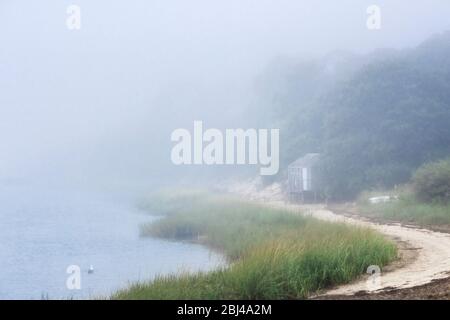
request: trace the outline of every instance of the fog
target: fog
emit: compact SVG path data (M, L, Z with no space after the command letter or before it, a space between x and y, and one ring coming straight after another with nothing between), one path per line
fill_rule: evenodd
M320 57L339 50L363 54L378 48L405 48L417 45L431 35L450 29L450 4L447 0L419 1L339 1L263 0L247 1L237 0L217 1L203 0L137 1L86 1L37 1L1 0L0 7L0 179L63 178L65 182L108 185L141 185L180 180L190 168L174 166L170 160L170 132L179 127L192 128L193 120L201 120L209 127L244 128L251 120L247 108L255 103L255 80L274 60L287 58L297 60ZM366 8L375 2L382 9L382 30L371 31L366 28ZM71 3L81 7L81 30L68 30L66 9Z

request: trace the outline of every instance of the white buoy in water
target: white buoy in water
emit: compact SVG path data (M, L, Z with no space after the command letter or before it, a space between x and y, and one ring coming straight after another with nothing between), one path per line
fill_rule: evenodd
M94 273L94 269L93 265L90 265L89 269L88 270L88 274L90 274Z

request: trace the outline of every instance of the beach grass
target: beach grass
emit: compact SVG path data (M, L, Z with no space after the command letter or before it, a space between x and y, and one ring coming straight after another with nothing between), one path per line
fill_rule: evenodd
M373 230L346 225L320 221L283 208L273 208L227 196L210 194L202 191L179 191L175 193L160 193L145 202L142 207L154 214L165 214L161 220L141 226L141 235L167 239L186 240L200 242L224 254L228 261L228 265L209 272L185 273L158 276L154 280L144 283L136 283L113 294L112 299L302 299L322 289L349 282L364 273L369 265L383 266L395 259L397 253L395 245Z
M437 202L424 202L417 200L413 193L408 188L393 191L383 192L365 192L360 195L357 202L358 207L358 211L362 214L370 217L386 219L408 223L413 223L424 226L443 225L450 225L450 204ZM368 199L372 196L378 194L386 194L398 198L389 202L372 204Z

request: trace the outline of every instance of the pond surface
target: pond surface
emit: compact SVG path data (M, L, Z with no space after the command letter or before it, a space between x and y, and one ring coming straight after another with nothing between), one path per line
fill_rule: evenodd
M139 237L139 224L155 219L135 208L133 201L120 200L101 194L19 184L2 184L0 188L0 299L65 299L69 298L82 299L108 296L114 290L125 287L131 282L150 280L156 275L184 271L209 270L221 265L221 257L202 246L189 243L172 242L156 239ZM81 289L69 290L66 284L69 275L66 269L71 265L78 265L81 270ZM90 265L94 267L94 273L87 273Z

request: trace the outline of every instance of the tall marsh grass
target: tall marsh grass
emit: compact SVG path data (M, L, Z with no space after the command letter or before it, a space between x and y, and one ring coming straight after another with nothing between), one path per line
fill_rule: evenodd
M200 192L184 192L176 196L160 194L147 203L145 207L151 212L156 213L163 212L166 216L162 219L142 227L141 232L143 236L153 236L170 239L190 239L201 242L224 253L230 262L229 266L210 272L190 273L161 276L148 283L138 283L116 293L111 297L115 299L292 299L305 298L320 289L348 282L362 274L369 265L385 265L396 257L396 246L372 230L319 221L287 210L270 208L224 196L216 196Z

